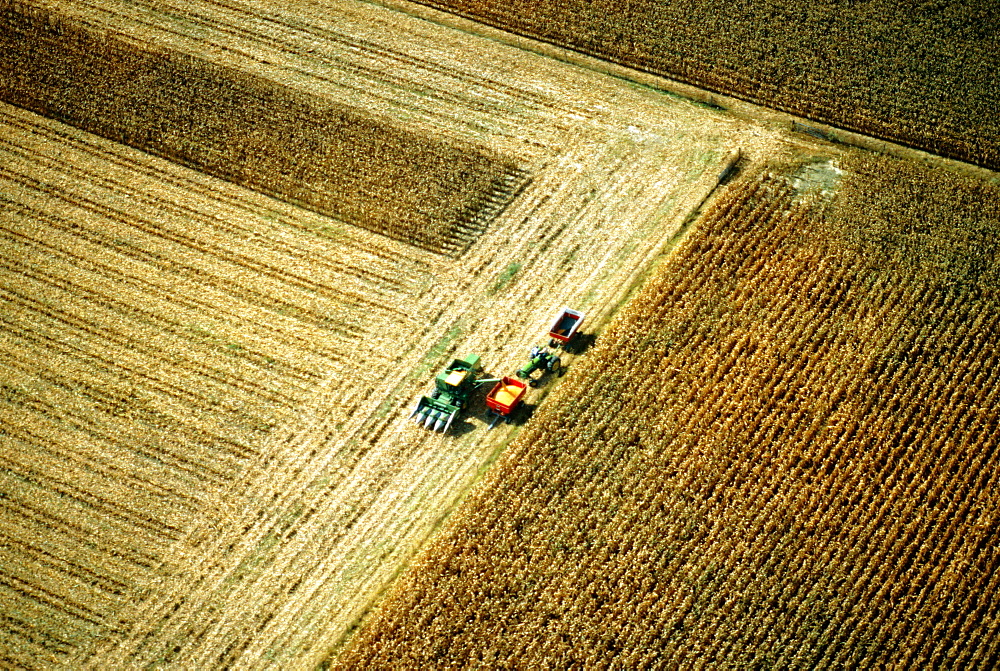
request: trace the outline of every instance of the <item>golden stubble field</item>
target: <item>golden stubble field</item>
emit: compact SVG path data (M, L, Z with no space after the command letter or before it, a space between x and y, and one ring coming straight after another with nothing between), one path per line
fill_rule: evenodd
M279 12L263 3L37 3L94 27L254 73L429 135L477 143L526 167L531 181L464 254L456 258L408 246L9 106L0 108L3 331L0 363L3 469L0 473L4 663L13 666L309 666L328 658L519 428L505 425L488 432L482 412L472 410L450 436L429 433L405 420L409 407L453 356L478 352L491 376L519 368L560 305L587 312L586 332L596 333L694 213L717 189L717 176L736 147L750 164L774 153L805 150L777 132L740 122L653 91L361 2L296 3ZM528 396L531 406L540 404L551 385Z

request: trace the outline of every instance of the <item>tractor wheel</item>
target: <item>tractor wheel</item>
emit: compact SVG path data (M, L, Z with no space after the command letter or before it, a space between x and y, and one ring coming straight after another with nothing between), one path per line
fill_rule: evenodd
M561 361L558 356L554 356L549 360L548 370L554 373L558 373L561 367Z

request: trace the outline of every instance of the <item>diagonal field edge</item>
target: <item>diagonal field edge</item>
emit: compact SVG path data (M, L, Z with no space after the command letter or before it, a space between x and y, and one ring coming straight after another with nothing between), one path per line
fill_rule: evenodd
M750 2L735 7L721 0L700 0L696 3L551 1L502 3L480 0L413 0L414 4L644 74L652 75L847 131L995 171L1000 165L1000 134L993 113L1000 91L996 84L995 13L985 0L958 4L948 12L932 5L914 11L874 0L844 9L838 5ZM395 7L407 5L410 0L374 0L379 4ZM899 55L920 52L921 57Z

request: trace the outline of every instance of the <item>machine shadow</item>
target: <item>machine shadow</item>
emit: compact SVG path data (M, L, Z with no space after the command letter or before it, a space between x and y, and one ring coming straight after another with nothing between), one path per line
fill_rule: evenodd
M585 353L596 343L597 335L593 333L585 332L580 332L573 338L571 342L563 346L563 350L568 353L577 355Z

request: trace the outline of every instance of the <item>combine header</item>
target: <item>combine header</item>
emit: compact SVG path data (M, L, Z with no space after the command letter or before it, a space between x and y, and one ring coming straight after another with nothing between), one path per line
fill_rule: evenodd
M461 359L456 359L442 372L436 377L434 389L429 396L422 397L411 413L410 418L428 428L446 433L459 413L465 406L474 389L483 384L500 382L500 379L476 379L477 374L482 370L479 356L474 354Z

